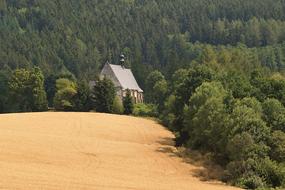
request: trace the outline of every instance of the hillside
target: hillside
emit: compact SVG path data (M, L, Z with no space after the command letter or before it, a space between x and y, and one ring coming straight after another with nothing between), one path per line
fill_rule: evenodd
M285 188L285 0L115 0L0 0L0 113L18 113L45 112L51 109L60 112L94 112L131 115L157 118L173 135L168 132L177 147L206 156L208 161L219 167L220 178L228 184L247 189ZM107 157L126 158L121 153L129 149L121 149L122 141L132 147L128 140L134 141L137 147L130 150L138 156L139 161L127 160L140 170L146 170L163 176L137 188L142 189L159 184L170 187L174 178L178 189L183 189L185 184L192 186L192 176L197 174L190 164L185 166L168 148L169 154L162 154L165 150L153 151L163 145L152 140L162 138L157 127L147 129L155 123L144 126L146 134L127 124L134 122L141 126L138 120L144 124L148 121L122 117L112 120L116 116L71 114L74 118L70 119L64 114L58 114L66 119L62 120L56 115L51 114L35 115L2 115L5 127L17 127L7 131L13 135L22 134L17 125L8 125L14 122L20 125L30 122L25 128L38 124L45 128L24 129L24 138L30 139L31 132L36 129L44 141L38 144L48 148L49 143L54 147L58 147L57 143L63 144L64 149L57 150L59 155L63 154L63 159L58 161L54 156L56 164L71 156L71 163L78 163L82 157L83 162L94 159L94 153L89 151L94 139L99 139L95 144L106 144L111 148L103 151L103 161L99 158L100 162L113 162ZM120 69L130 68L138 84L143 91L144 104L134 104L136 97L135 89L121 93L121 88L108 79L114 76L107 76L103 79L98 75L106 61L112 64L124 64ZM74 155L74 147L68 144L63 136L67 130L73 130L67 137L74 141L73 133L84 137L79 143L89 143L90 147L79 144L79 149L84 148L84 154ZM170 154L173 167L168 170L178 169L174 176L166 179L165 175L168 161L165 156ZM138 175L128 176L127 186L133 188L132 181L143 181L148 178L148 174L142 179ZM101 130L101 123L106 123L105 128L124 136L117 136ZM50 148L44 155L36 155L40 160L56 151ZM124 177L114 172L110 176L115 177L119 185ZM122 168L113 166L119 170L133 171L132 166L127 169L123 163ZM3 139L3 144L13 143L18 148L6 135ZM56 167L48 160L44 167ZM58 133L55 144L49 139ZM23 152L18 158L31 158ZM97 178L97 174L85 170L92 177ZM109 138L114 141L113 136L118 144L109 144ZM104 180L99 177L99 184L104 185ZM39 123L31 122L39 116ZM85 134L79 129L87 127ZM57 174L66 177L68 172ZM118 60L123 53L125 60ZM149 156L155 159L142 159ZM102 167L98 172L105 173ZM185 172L184 167L191 167ZM117 96L126 93L125 97ZM47 130L53 128L50 134ZM113 149L118 150L118 155Z
M122 51L127 55L129 64L133 69L138 80L143 85L145 76L153 67L171 75L178 68L188 66L193 61L201 62L201 55L209 49L195 42L211 45L212 49L218 49L217 56L222 55L218 62L222 61L225 52L220 50L226 48L228 54L233 54L243 60L228 60L228 62L237 64L237 68L249 65L267 66L274 71L283 71L285 64L285 48L283 43L285 39L285 4L284 0L236 0L175 0L121 0L117 1L107 0L103 1L99 0L60 0L37 0L0 0L0 69L29 68L33 66L40 66L46 77L52 74L71 73L78 78L93 78L107 60L114 62L118 61L118 56ZM242 48L241 43L253 49ZM220 45L230 45L230 47L220 47Z
M36 113L34 114L13 114L0 116L0 147L1 151L0 158L0 189L27 189L31 190L44 189L74 190L85 189L142 189L146 190L151 189L171 190L175 189L184 190L191 188L191 190L229 190L234 188L224 186L216 182L202 182L195 176L200 167L185 163L171 151L175 149L171 144L173 135L161 126L152 121L138 118L103 114L81 113Z

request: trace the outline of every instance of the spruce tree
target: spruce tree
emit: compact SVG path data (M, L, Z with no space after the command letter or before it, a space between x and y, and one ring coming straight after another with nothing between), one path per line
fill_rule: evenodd
M134 106L133 99L131 96L131 93L129 89L128 89L126 93L126 95L123 100L124 109L124 113L127 115L129 115L133 113Z
M114 85L112 81L106 78L102 79L104 80L98 80L95 85L92 94L92 99L94 107L94 109L98 112L108 113L112 113L112 110L115 97L116 94Z

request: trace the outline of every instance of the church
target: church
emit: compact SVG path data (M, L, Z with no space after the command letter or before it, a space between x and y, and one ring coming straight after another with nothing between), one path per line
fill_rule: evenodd
M125 58L123 54L120 57L120 63L119 65L111 64L108 62L105 64L101 72L100 77L103 78L105 77L109 79L114 83L116 91L117 96L123 99L126 95L127 90L130 90L131 94L132 98L133 96L134 103L143 103L144 101L143 91L139 86L131 70L124 67Z

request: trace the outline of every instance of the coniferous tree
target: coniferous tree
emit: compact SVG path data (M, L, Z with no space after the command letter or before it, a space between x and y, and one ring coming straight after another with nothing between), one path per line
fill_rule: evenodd
M79 82L78 81L77 88L77 93L75 97L75 110L78 111L82 111L82 112L86 111L90 111L92 109L91 96L90 88L87 82L83 81Z
M8 85L10 74L8 72L4 71L0 71L0 102L0 113L8 112L10 110L9 101L9 85Z
M132 114L133 112L134 107L133 98L131 96L131 91L128 89L126 93L126 95L123 99L124 113L128 115Z
M92 93L93 99L94 109L98 112L112 113L112 109L116 93L115 94L115 89L114 85L112 81L106 78L102 79L104 80L97 80Z
M53 99L55 95L56 91L56 83L57 77L53 75L51 75L45 78L45 90L47 94L48 103L50 107L53 107Z

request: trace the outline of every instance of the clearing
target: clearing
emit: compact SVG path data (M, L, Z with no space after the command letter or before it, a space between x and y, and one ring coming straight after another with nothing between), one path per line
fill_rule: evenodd
M83 189L88 190L118 190L175 190L230 190L235 188L226 186L218 182L203 182L196 177L196 171L202 168L185 162L174 153L175 149L172 140L174 135L153 121L139 118L95 113L54 113L11 114L0 115L0 189L19 190L79 190Z

